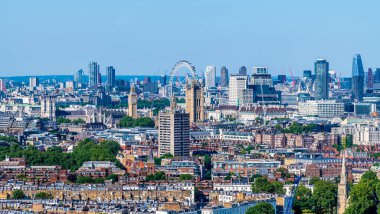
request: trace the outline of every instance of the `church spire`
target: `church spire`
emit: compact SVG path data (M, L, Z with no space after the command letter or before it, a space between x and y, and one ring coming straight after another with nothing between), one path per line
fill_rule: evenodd
M342 170L340 178L340 182L338 185L338 214L342 214L344 213L348 203L348 187L347 183L346 164L346 152L345 148L342 152Z

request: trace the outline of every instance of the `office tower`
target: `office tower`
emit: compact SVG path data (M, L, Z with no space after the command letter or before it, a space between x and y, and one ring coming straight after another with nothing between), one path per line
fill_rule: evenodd
M133 118L138 118L137 111L137 95L135 91L135 87L136 86L132 85L128 98L128 116L132 117Z
M315 93L314 95L316 100L327 99L328 99L329 88L328 87L328 78L329 64L326 60L322 59L318 59L315 63L315 78L314 87Z
M215 87L216 85L216 67L212 65L210 65L206 67L205 76L205 87L208 88Z
M200 81L196 80L191 80L191 83L187 82L186 85L186 111L189 115L191 125L192 123L203 122L204 120L205 115L204 108L204 89L203 85Z
M351 90L352 88L352 78L350 77L343 77L341 78L340 79L340 89Z
M367 84L367 88L369 89L373 89L374 77L373 73L371 68L368 69Z
M340 181L338 185L338 194L337 199L338 197L338 204L337 202L338 208L337 214L344 214L348 204L348 190L347 178L345 154L345 150L344 150L340 153L342 153L342 165L341 170Z
M273 85L273 81L271 76L268 72L268 69L265 67L254 67L253 70L253 75L252 73L250 84L253 85L267 85L271 86Z
M115 70L113 66L110 66L106 68L107 72L107 77L106 88L108 93L110 93L115 86L116 85L115 74Z
M361 101L363 100L364 84L364 71L362 61L360 54L355 54L357 55L354 55L352 66L352 91L353 99L358 100L356 101Z
M310 70L304 70L303 73L303 77L310 78L312 77L312 71Z
M75 73L74 76L74 83L76 87L80 88L84 85L82 85L84 82L84 71L81 69Z
M253 74L268 74L268 68L266 67L255 67L257 66L253 67Z
M158 150L159 156L170 153L174 156L189 156L190 136L189 131L190 127L189 114L181 110L176 107L175 97L172 97L171 110L164 112L159 112L159 116L158 118L159 122L158 129Z
M230 75L229 82L229 104L232 105L239 105L239 95L242 91L243 89L247 89L248 77L247 75Z
M165 86L167 83L167 76L165 75L161 75L160 80L160 82L161 86Z
M56 116L56 100L55 96L51 95L43 95L42 94L40 104L41 102L41 117L44 118L48 118L51 120L55 120Z
M5 92L6 92L6 83L5 79L0 79L0 91Z
M29 86L32 88L37 87L39 84L39 78L37 77L30 77L29 80Z
M102 85L102 77L100 72L98 72L97 81L97 85L100 86Z
M89 85L87 86L91 87L89 88L94 87L98 85L99 75L99 65L95 62L90 62L89 65Z
M228 80L229 82L229 78L228 69L225 67L227 66L223 66L221 69L221 73L220 86L223 87L228 87L229 83Z
M374 82L380 82L380 68L376 68Z
M239 75L247 75L247 68L245 66L241 66L239 70Z

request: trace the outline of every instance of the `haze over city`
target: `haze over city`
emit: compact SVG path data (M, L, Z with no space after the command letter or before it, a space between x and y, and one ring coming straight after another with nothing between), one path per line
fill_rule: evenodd
M121 1L79 0L0 0L0 213L27 213L198 214L380 214L380 84L379 1L305 0L228 1L202 0Z
M378 16L379 1L345 1L341 0L303 1L292 0L286 1L205 1L201 0L189 1L111 1L106 4L102 1L33 1L5 0L0 2L0 24L1 28L0 41L0 76L63 74L71 74L80 69L87 69L88 61L97 61L104 72L107 65L114 65L120 75L155 75L168 74L174 64L181 59L190 60L199 72L204 71L207 65L212 64L218 67L227 66L232 73L237 72L240 66L245 65L250 69L254 66L268 66L272 75L288 73L291 68L296 76L301 76L303 70L312 69L314 61L319 58L326 58L330 63L330 68L345 76L351 75L351 58L356 53L361 54L365 68L378 66L379 35Z

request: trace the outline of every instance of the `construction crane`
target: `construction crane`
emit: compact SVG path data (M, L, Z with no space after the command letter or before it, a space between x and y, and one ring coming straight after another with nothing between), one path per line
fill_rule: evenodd
M285 207L284 210L284 214L292 214L293 212L292 210L293 206L294 198L298 188L299 183L302 177L303 176L295 176L294 182L293 184L293 188L291 192L291 194L288 201L287 200L287 204L283 207Z
M292 80L292 86L294 89L295 85L295 82L293 74L291 69L290 68L290 72Z

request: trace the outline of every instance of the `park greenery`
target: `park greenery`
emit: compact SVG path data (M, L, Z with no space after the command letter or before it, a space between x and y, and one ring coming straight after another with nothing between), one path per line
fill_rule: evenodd
M124 116L120 121L119 123L120 127L124 128L137 127L151 127L151 128L155 126L155 123L151 118L147 117L136 118L136 119L129 116Z
M303 125L299 123L295 122L293 122L288 128L284 128L279 124L275 125L275 128L280 131L284 133L300 134L304 133L308 133L312 132L316 129L317 125L315 124L309 124Z
M118 167L122 168L121 164L116 159L116 155L120 149L119 143L112 141L105 141L98 143L92 141L88 139L84 140L79 142L75 148L74 146L73 152L69 153L65 153L62 148L54 146L46 150L48 151L41 151L36 148L31 146L24 148L17 144L7 147L0 147L0 159L3 160L6 156L13 157L25 157L27 164L32 166L41 165L48 165L46 166L59 165L64 169L68 169L72 171L76 171L84 162L89 161L108 161L115 162Z
M245 214L275 214L275 210L273 206L270 203L266 202L260 202L254 206L250 207L246 212Z

